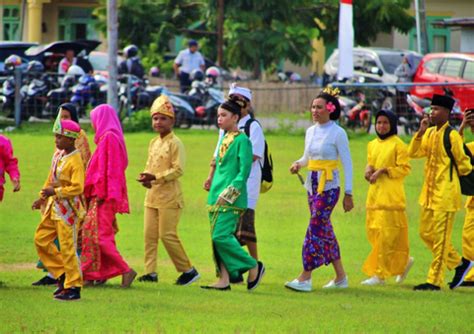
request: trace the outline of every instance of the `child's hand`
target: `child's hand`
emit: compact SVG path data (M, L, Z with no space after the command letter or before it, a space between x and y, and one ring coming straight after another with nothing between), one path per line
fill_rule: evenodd
M20 184L20 180L12 180L13 188L13 192L17 192L19 191L21 187Z
M365 172L364 177L366 180L366 181L370 182L370 179L374 172L375 172L375 168L372 166L367 166Z
M420 127L417 136L419 137L423 136L423 135L429 127L430 123L428 115L425 115L421 121L420 123Z
M148 189L150 189L152 187L151 182L141 182L142 186Z
M36 200L32 205L32 209L35 210L37 210L41 208L41 207L44 203L45 202L43 198Z
M220 206L224 205L227 205L228 203L227 201L220 197L219 197L216 203L216 205L222 205Z
M297 162L293 163L290 167L290 173L294 174L298 173L301 168L300 164Z
M144 183L144 182L148 182L148 183L152 181L156 180L156 179L155 175L148 173L140 173L138 181Z
M204 183L203 185L203 189L207 191L209 191L212 183L212 179L211 178L207 178Z
M53 187L48 187L41 190L41 195L44 199L45 198L55 195L55 191Z
M386 173L386 169L385 168L381 168L381 169L376 170L371 176L369 180L370 183L373 184L377 181L377 180L382 174Z

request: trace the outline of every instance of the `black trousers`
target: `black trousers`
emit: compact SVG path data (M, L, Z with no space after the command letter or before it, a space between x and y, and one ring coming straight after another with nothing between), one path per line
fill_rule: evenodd
M181 93L185 93L191 86L190 74L185 72L180 72L179 76L180 84L180 89Z

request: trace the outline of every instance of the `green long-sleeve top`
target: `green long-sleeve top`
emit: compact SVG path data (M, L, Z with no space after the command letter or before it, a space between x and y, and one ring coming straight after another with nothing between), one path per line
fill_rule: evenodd
M247 209L247 193L246 184L250 173L253 157L251 142L245 134L241 133L228 133L220 140L218 152L225 150L224 155L218 154L216 158L216 167L212 181L208 197L208 205L212 208L216 203L220 195L231 186L240 193L234 203L228 203L228 206L243 209ZM235 136L229 145L228 141L230 136ZM227 143L228 145L227 149L224 148Z

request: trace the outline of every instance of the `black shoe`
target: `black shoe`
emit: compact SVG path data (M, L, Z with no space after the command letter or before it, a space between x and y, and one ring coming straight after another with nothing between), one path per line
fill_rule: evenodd
M195 268L192 268L191 272L187 273L182 273L178 278L175 283L176 285L185 286L189 285L196 281L201 277Z
M233 284L240 284L244 282L244 279L242 274L238 274L240 275L234 278L230 278L230 283Z
M202 289L212 290L223 291L227 291L231 290L231 286L229 285L225 287L206 286L201 286Z
M474 287L474 281L465 281L459 286L464 287Z
M462 284L465 277L474 264L474 262L468 260L463 257L462 260L461 264L455 268L455 272L454 276L452 280L449 284L450 289L453 289L458 287Z
M254 289L257 287L265 273L265 268L262 262L258 261L258 273L256 278L254 281L250 282L247 283L247 288L249 291Z
M80 294L81 288L79 287L71 287L73 288L65 289L60 293L54 296L54 297L56 300L65 301L72 301L79 300L80 298Z
M413 288L413 290L418 291L439 291L440 289L440 287L429 283L424 283L419 285L418 285Z
M141 276L138 278L138 281L143 282L158 282L158 275L154 276L153 276L150 274L146 274Z
M34 286L42 286L51 285L55 285L57 284L57 280L48 276L44 276L44 277L37 281L31 284Z
M64 288L65 274L63 274L58 278L57 283L57 288L53 293L54 296L61 294L65 289Z

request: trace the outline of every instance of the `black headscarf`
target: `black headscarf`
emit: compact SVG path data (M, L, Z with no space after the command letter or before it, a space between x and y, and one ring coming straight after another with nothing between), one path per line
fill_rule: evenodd
M58 111L59 113L61 109L65 109L66 110L70 113L71 117L71 120L79 124L79 120L76 106L74 104L70 103L65 103L61 105L60 104Z
M226 100L225 102L220 105L220 107L230 112L239 116L239 120L241 116L241 109L242 107L236 102L232 100Z
M376 129L376 132L379 138L383 140L389 137L398 133L397 126L397 117L393 112L385 110L380 110L376 115L375 122L377 122L378 117L383 116L387 117L389 121L390 125L390 129L389 132L383 135L379 134Z

